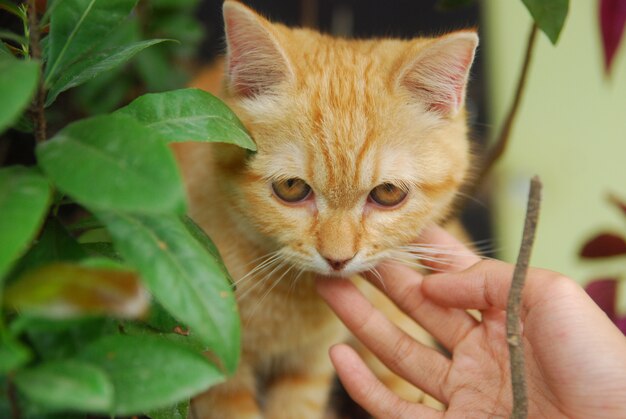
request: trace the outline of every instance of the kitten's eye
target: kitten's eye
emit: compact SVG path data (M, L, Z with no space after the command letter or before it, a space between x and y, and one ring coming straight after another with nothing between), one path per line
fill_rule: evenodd
M290 179L277 181L272 183L272 188L276 196L287 203L296 203L304 200L311 194L311 187L301 179L297 178L292 178Z
M369 197L370 199L381 206L390 207L397 205L403 201L407 195L407 192L400 188L390 183L384 183L377 186L370 192Z

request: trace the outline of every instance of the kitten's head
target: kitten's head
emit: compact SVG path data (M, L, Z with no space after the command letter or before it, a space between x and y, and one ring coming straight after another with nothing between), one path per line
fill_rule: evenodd
M227 101L248 128L258 147L258 152L246 160L244 170L233 169L238 158L223 156L223 176L244 218L252 223L262 238L272 240L297 267L320 273L344 276L368 269L414 239L424 225L442 218L465 176L469 158L464 101L466 81L478 41L475 32L465 31L430 39L399 40L387 39L366 41L338 39L303 29L293 29L271 23L236 1L225 1L224 6L228 52L225 88Z

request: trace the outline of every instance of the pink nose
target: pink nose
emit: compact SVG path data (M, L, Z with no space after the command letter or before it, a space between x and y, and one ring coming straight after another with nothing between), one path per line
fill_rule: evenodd
M353 259L352 257L347 259L342 260L338 260L327 258L325 256L324 260L325 259L333 270L338 271L342 270L346 265L349 261Z

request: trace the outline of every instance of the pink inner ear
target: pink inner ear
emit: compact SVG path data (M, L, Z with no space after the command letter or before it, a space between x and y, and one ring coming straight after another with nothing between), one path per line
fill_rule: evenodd
M427 109L442 115L456 114L462 106L465 94L465 90L469 69L473 60L474 52L476 45L475 39L462 37L458 35L452 35L458 38L444 39L426 47L426 51L412 63L410 67L403 77L402 84L417 97L417 99L424 103Z
M232 92L238 96L249 97L264 93L277 84L284 80L288 70L285 59L272 35L262 22L260 17L256 16L253 12L238 5L225 8L224 15L226 26L226 33L228 48L228 81Z
M474 57L471 55L455 63L451 63L451 68L448 69L442 68L443 72L442 77L450 87L450 92L443 90L445 97L441 97L441 99L430 104L430 109L443 114L447 114L460 108L464 99L467 73Z

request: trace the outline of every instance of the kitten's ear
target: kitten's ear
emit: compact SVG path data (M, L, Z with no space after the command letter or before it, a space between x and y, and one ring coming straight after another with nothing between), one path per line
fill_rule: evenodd
M270 22L269 22L238 1L224 1L223 10L227 47L227 81L230 91L236 95L246 97L254 96L265 93L277 85L291 77L293 73L284 51L277 41L275 32Z
M428 109L436 112L444 116L455 116L463 106L469 71L474 58L476 48L478 44L478 35L474 32L464 31L450 34L432 41L421 49L413 59L400 74L399 83L426 105Z

